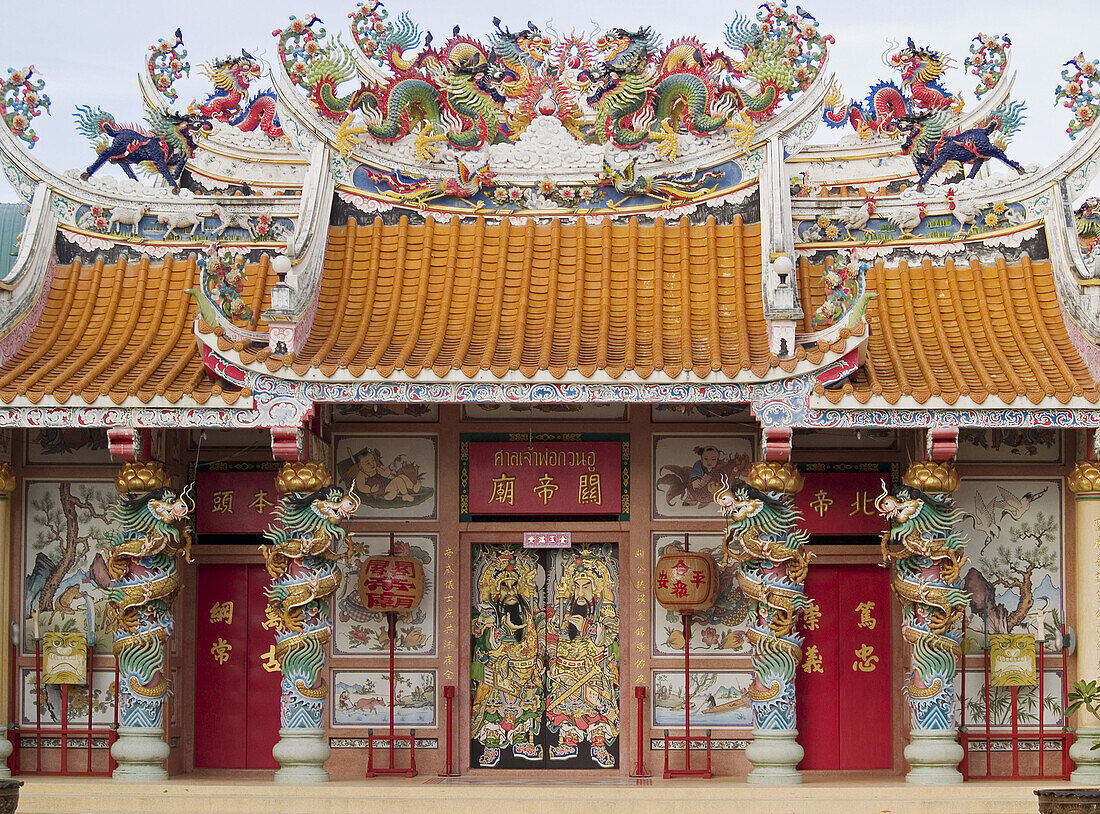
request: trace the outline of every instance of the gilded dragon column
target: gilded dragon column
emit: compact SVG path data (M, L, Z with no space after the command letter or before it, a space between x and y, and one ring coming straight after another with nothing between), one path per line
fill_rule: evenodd
M112 527L108 533L107 568L112 581L108 594L108 613L115 625L113 652L118 662L119 736L110 753L118 764L113 774L114 779L144 782L162 780L168 776L162 765L171 751L164 739L163 706L169 688L164 666L166 644L173 631L171 603L181 586L175 559L180 554L190 561L190 521L193 505L186 490L182 493L167 486L168 478L160 461L125 463L115 481L121 497L112 509Z
M267 592L270 618L277 620L275 654L282 673L281 690L280 739L272 751L281 768L274 774L277 782L297 783L326 782L329 778L323 765L331 754L324 731L323 712L329 686L322 675L326 662L327 646L330 636L330 600L341 584L335 548L347 538L340 524L352 516L360 504L357 496L332 485L324 463L288 462L281 469L276 486L282 496L275 513L282 527L272 527L264 534L271 544L260 547L272 582Z
M936 785L963 782L957 766L965 754L957 739L954 681L961 656L962 631L955 625L964 612L970 597L962 588L961 571L968 559L962 551L967 538L953 528L966 514L955 507L950 495L959 485L958 475L951 462L913 462L893 495L884 492L876 502L876 508L892 525L882 538L883 561L896 563L892 586L902 605L902 636L914 649L904 693L911 709L911 739L904 752L911 769L905 779L913 784Z
M1100 463L1084 460L1077 463L1069 478L1069 486L1075 495L1076 521L1076 583L1077 679L1094 680L1100 670L1100 631L1097 626L1100 615L1100 599L1097 588L1100 583ZM1100 740L1100 721L1083 707L1077 711L1076 739L1069 752L1076 765L1070 781L1094 786L1100 784Z
M796 671L802 659L802 636L795 630L799 615L809 603L803 590L811 555L803 550L809 534L795 527L800 518L794 507L794 496L803 486L802 476L792 464L766 461L753 464L747 484L732 484L714 495L729 521L723 540L722 567L736 561L739 588L755 604L749 636L752 647L753 679L749 689L754 719L753 740L746 750L746 758L754 765L746 780L752 784L781 785L802 783L802 775L796 768L805 753L797 741L795 683Z

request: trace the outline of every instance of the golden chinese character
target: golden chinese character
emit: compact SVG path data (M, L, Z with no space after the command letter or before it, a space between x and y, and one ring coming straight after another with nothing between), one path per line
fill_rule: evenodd
M598 504L602 502L600 473L581 473L579 483L579 491L578 504L591 503Z
M823 516L835 501L829 497L825 490L821 489L816 492L813 499L810 504L811 508L818 513L819 517Z
M644 636L645 631L643 627L638 627L635 631L635 636L640 637Z
M255 509L257 513L262 515L268 507L274 505L274 502L268 499L266 490L261 489L256 492L252 501L248 507Z
M455 551L451 548L447 548L444 553L445 556L449 558L453 556L454 552Z
M514 490L515 478L502 473L501 477L492 479L493 490L488 503L497 502L509 505L514 505Z
M274 628L278 631L283 630L283 621L276 611L269 605L265 607L265 620L261 625L263 629L269 629Z
M211 647L210 651L214 658L220 665L225 663L228 659L232 646L222 638L218 638Z
M644 669L645 665L645 660L641 658L637 658L635 662L636 669L640 671Z
M212 497L212 513L232 513L232 506L234 494L233 490L224 490L220 491L214 491Z
M852 665L853 671L871 672L876 669L876 665L879 660L879 656L875 655L873 646L865 644L858 649L854 653L857 659Z
M227 622L225 623L231 626L234 608L234 603L230 601L220 603L215 602L211 608L209 614L209 620L211 624L221 621Z
M860 514L870 516L874 516L878 513L874 506L874 499L869 495L867 490L859 490L856 493L852 503L852 511L850 511L848 516L854 516Z
M803 612L803 625L806 630L813 631L817 630L819 626L819 621L822 615L819 607L811 601L805 608Z
M444 614L444 618L454 618L454 609L449 607L448 607Z
M549 502L558 488L558 486L549 474L544 474L539 480L538 484L532 489L538 498L542 499L545 505Z
M802 669L808 674L814 672L823 674L824 671L821 656L816 645L810 645L805 652Z
M444 632L447 633L452 633L454 632L454 628L453 624L447 624L444 628Z
M275 655L275 646L273 643L267 651L261 654L261 658L263 669L267 672L277 672L281 670L281 666Z
M454 676L453 672L449 670L447 670L444 674L444 679L448 681L453 680Z
M857 627L873 630L876 627L877 619L871 615L876 607L874 601L867 601L857 605L855 609L860 615L860 620Z
M454 663L453 655L449 654L444 657L443 663L446 665L450 665Z

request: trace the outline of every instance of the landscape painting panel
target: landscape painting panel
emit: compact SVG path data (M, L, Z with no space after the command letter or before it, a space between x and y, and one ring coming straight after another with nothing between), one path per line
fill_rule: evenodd
M108 725L114 723L114 671L100 668L94 671L92 683L92 715L93 725ZM41 725L60 725L62 713L62 684L40 684L41 713ZM35 704L36 675L33 668L23 668L21 672L22 696L21 721L24 726L35 726L38 713ZM88 724L88 699L87 684L69 684L67 718L70 725Z
M368 611L359 600L357 588L360 569L369 556L385 556L389 550L389 535L375 534L352 534L350 538L353 553L350 565L343 558L338 562L342 573L341 585L336 598L334 628L334 652L343 655L388 655L389 641L388 637L389 625L387 614ZM435 578L437 539L435 535L397 535L394 544L394 555L414 557L421 562L425 579L424 595L418 607L410 612L396 615L395 655L400 656L432 654L435 650Z
M390 676L387 670L350 671L334 670L332 674L335 701L332 705L334 726L370 726L389 725ZM436 724L436 673L432 670L401 670L395 672L396 684L394 714L394 725L404 727L430 727Z
M719 590L717 599L710 609L693 614L691 645L691 653L710 656L721 655L748 655L751 651L747 636L751 603L744 595L737 583L735 565L719 569ZM654 655L682 655L684 638L682 614L660 607L654 598ZM710 552L717 562L721 560L721 535L716 533L689 533L690 551ZM684 534L654 533L654 564L662 554L685 550Z
M957 459L961 462L1056 463L1061 460L1061 431L1051 428L965 428L960 430Z
M34 653L32 611L39 611L39 632L87 632L87 597L91 598L96 631L96 652L110 654L112 647L113 628L106 622L106 595L110 580L104 555L109 525L108 512L117 500L118 495L113 483L89 481L30 481L26 483L24 512L22 629L24 653Z
M965 674L965 703L963 724L980 731L986 724L985 674L983 669L968 669ZM1062 682L1063 674L1061 670L1045 670L1043 676L1042 699L1042 718L1044 727L1055 727L1062 725ZM992 686L989 701L989 723L992 728L1009 728L1012 724L1011 687ZM1037 727L1039 722L1039 689L1037 685L1017 687L1017 724L1023 728ZM955 684L956 702L960 701L961 680L957 677Z
M968 479L964 478L956 495L957 505L969 514L957 528L970 538L965 550L971 561L964 571L964 587L971 597L967 612L967 635L973 652L980 649L986 633L1016 633L1035 632L1041 617L1048 649L1057 649L1064 617L1063 602L1063 502L1061 479Z
M112 461L108 448L106 431L102 429L73 427L57 428L52 427L28 430L26 434L26 463L31 466L44 465L111 465Z
M700 730L719 727L751 727L753 723L752 709L748 691L752 678L751 671L691 671L691 714L693 731L697 726ZM653 724L657 727L681 727L685 726L684 675L682 670L653 670Z

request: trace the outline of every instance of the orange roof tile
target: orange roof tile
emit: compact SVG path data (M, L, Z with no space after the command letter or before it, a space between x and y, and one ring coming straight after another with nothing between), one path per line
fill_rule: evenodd
M779 363L768 348L761 292L760 225L676 222L644 226L637 223L537 223L433 222L411 226L404 217L397 224L331 227L319 305L311 336L290 364L300 376L313 368L330 377L342 368L359 377L369 370L386 377L399 370L413 377L428 369L441 377L456 370L470 376L485 369L500 377L514 370L529 378L544 370L559 378L574 369L586 377L603 370L615 378L630 370L643 378L658 370L675 377L687 369L702 377L718 371L732 377L748 369L761 376ZM287 362L245 349L240 354L245 363L260 359L274 372ZM821 357L817 351L798 358Z
M133 396L146 403L160 395L173 404L186 397L204 405L213 395L232 405L244 392L211 379L204 370L192 327L195 316L194 300L184 292L197 279L194 259L177 264L170 258L154 265L144 258L135 266L122 259L106 266L101 260L88 267L78 262L56 268L43 315L20 351L0 368L0 401L6 404L21 396L36 404L48 396L63 405L76 395L88 405L103 396L118 404ZM259 277L259 269L252 268L251 278Z
M1068 335L1061 315L1050 261L1032 261L1026 256L1009 265L1002 259L985 267L976 260L958 268L949 258L943 267L933 268L930 258L914 268L903 262L891 270L879 262L867 274L867 290L878 293L867 308L871 331L866 363L854 382L837 389L817 389L834 404L851 395L862 404L879 395L892 405L905 396L922 403L936 397L951 405L964 397L982 405L991 395L1007 404L1023 397L1035 404L1049 397L1065 403L1078 396L1095 403L1100 399L1097 384ZM823 268L801 261L800 284L807 321L824 297L817 282Z

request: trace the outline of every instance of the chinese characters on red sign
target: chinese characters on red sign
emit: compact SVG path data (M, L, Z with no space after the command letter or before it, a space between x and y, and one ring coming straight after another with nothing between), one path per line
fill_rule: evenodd
M197 474L196 497L196 525L198 533L235 534L255 534L264 532L275 520L273 511L278 499L275 471L201 471Z
M470 441L469 446L468 514L475 515L526 514L531 515L606 515L622 513L622 443L616 441L539 442Z
M362 565L359 576L358 595L361 602L368 610L386 612L406 612L416 608L419 604L424 592L424 578L421 563L412 557L400 556L377 556L368 558Z
M882 482L884 478L890 479L887 473L832 473L810 472L804 474L804 485L797 497L797 506L802 516L800 526L812 534L855 535L878 535L885 529L885 522L875 509L874 502L883 489Z
M571 532L525 532L523 538L523 544L524 548L571 548Z

